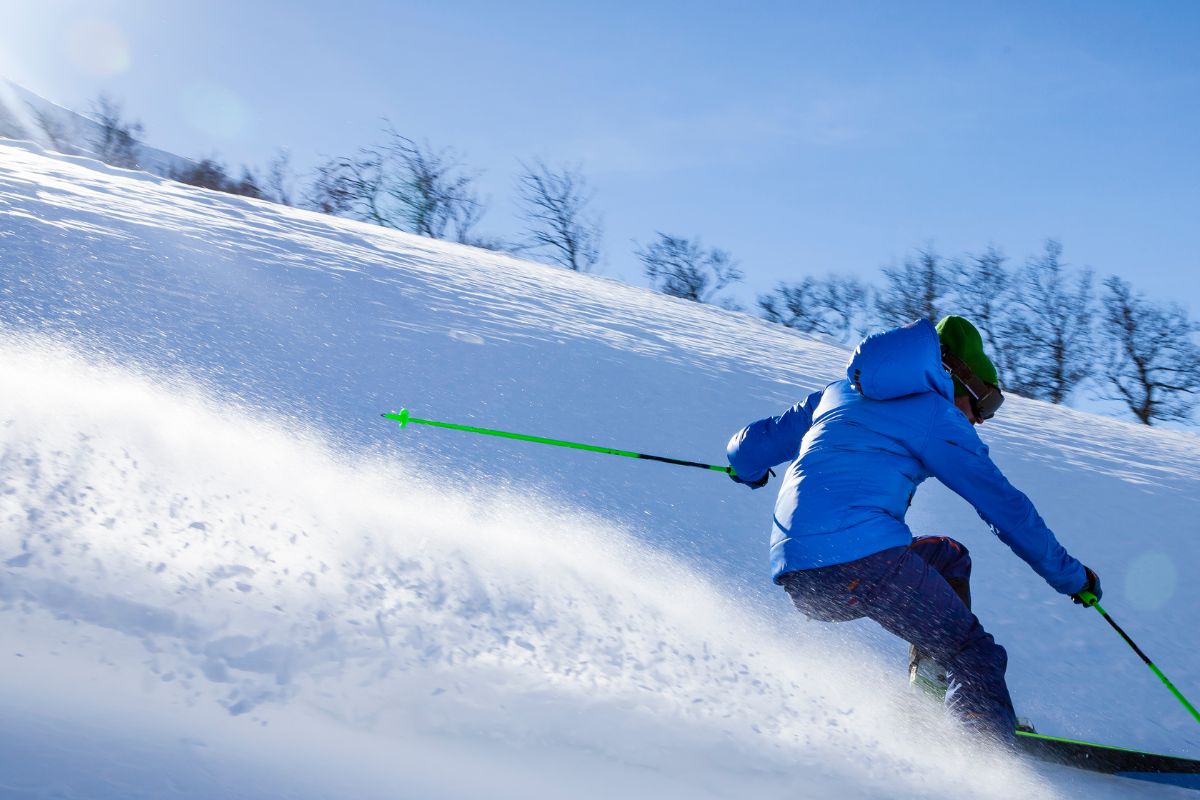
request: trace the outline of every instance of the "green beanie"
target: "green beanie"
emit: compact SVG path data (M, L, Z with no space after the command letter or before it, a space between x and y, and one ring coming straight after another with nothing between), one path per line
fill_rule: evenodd
M984 381L993 385L998 385L998 375L995 366L984 352L982 338L975 326L965 318L951 315L945 317L935 325L942 345L953 354L964 361L977 376ZM956 378L954 382L956 395L967 394L965 389Z

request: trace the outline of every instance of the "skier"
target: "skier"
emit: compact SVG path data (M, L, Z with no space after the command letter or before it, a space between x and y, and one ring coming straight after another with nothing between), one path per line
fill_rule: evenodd
M1001 539L1055 589L1082 604L1081 592L1102 595L1098 576L1065 551L1025 495L1011 485L990 458L974 427L992 417L1003 401L995 368L984 352L979 331L965 318L950 315L935 325L926 319L870 336L859 344L847 366L847 379L834 382L777 416L753 422L733 436L726 450L735 481L758 489L766 484L774 466L790 461L776 500L770 555L774 581L785 588L797 608L813 620L839 622L868 617L910 643L910 682L941 685L946 704L969 728L1010 747L1015 737L1016 719L1005 680L1007 655L970 610L970 555L962 544L947 537L914 537L903 519L917 486L931 474L970 503Z

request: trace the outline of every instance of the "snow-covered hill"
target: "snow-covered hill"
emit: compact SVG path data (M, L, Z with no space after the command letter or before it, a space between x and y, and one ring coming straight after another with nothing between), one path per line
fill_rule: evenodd
M765 551L773 493L747 491L712 473L382 422L378 412L409 406L415 415L720 463L726 438L746 421L777 411L840 373L846 352L738 314L674 300L618 283L256 201L220 195L20 145L0 144L0 634L1 786L17 796L373 796L938 797L1169 796L1173 791L979 754L905 696L902 647L868 626L806 624L768 581ZM983 431L1000 463L1033 498L1066 545L1103 575L1108 607L1185 692L1200 693L1192 624L1200 603L1184 587L1196 555L1200 440L1016 399ZM977 611L1010 652L1010 678L1019 708L1048 732L1200 755L1200 730L1097 616L1055 594L991 537L966 505L939 487L925 486L908 517L915 530L959 536L975 553Z
M48 149L72 155L94 155L95 144L101 133L100 125L93 119L57 105L13 82L0 78L0 138L24 140L36 143ZM176 174L195 166L193 161L140 142L138 146L139 165L147 171L160 176Z

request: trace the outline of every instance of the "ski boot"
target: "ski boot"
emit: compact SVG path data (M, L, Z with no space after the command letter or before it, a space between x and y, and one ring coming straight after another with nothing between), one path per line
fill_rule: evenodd
M944 704L949 687L949 683L945 668L930 657L922 655L913 648L910 654L909 677L909 685L912 692L923 695L940 704Z

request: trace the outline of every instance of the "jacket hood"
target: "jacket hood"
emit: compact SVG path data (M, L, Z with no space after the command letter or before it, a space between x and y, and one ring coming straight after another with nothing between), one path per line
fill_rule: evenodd
M954 398L952 378L942 365L940 340L932 322L922 319L901 327L870 335L860 343L852 355L847 367L847 376L852 386L864 396L876 400L887 400L933 391L953 403Z

